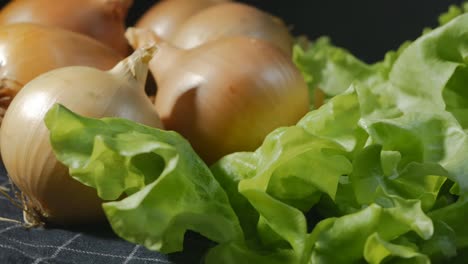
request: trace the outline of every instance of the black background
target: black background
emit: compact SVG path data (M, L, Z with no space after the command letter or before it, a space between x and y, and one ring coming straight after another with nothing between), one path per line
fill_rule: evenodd
M337 0L239 0L242 2L250 4L281 17L286 23L292 27L294 34L306 34L310 39L327 34L335 44L346 48L358 57L368 62L372 62L381 59L386 51L397 48L404 40L413 40L421 34L423 27L436 27L439 14L447 10L450 4L462 3L460 0ZM128 23L132 24L143 11L158 1L144 0L136 0L128 19Z
M449 5L461 3L462 0L340 0L328 0L324 1L312 0L239 0L239 2L248 3L282 18L292 29L295 35L303 34L312 39L324 35L330 36L334 43L349 50L358 57L368 62L373 62L381 59L386 51L397 48L403 41L417 39L424 27L433 27L437 25L437 18L439 14L447 10ZM130 11L127 21L127 25L133 25L145 10L158 1L154 0L134 0L134 4ZM9 1L0 0L1 6Z

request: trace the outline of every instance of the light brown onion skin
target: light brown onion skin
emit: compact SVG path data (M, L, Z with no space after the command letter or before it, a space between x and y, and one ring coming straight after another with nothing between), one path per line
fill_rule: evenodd
M260 146L265 136L277 127L293 125L309 111L308 89L302 76L292 62L290 57L269 43L258 39L243 37L225 37L189 50L177 50L166 43L160 42L158 52L150 63L150 68L156 77L158 85L155 106L166 129L179 132L190 141L196 151L207 163L211 164L226 154L241 151L251 151Z
M39 24L57 27L83 34L95 39L114 49L123 56L127 56L130 50L124 37L125 27L125 20L128 10L132 4L133 0L15 0L8 3L0 12L0 25L4 25L23 22Z
M157 35L166 40L171 41L179 28L189 17L208 7L224 2L228 2L230 0L164 0L158 2L145 12L135 25L138 28L144 28L153 30Z
M56 159L49 141L49 133L44 123L44 117L48 110L56 103L60 103L75 112L85 116L98 118L103 117L122 117L154 127L162 126L154 107L144 92L144 83L148 70L146 66L138 66L133 69L135 82L131 80L132 86L127 86L121 70L115 71L115 67L111 70L112 74L105 73L95 68L79 66L74 66L53 70L41 75L30 82L17 94L7 111L0 130L1 136L0 142L2 158L9 176L12 181L27 198L27 207L41 216L46 223L69 225L91 223L105 220L102 210L101 201L96 194L96 190L86 186L72 179L68 173L68 169Z
M34 78L41 74L54 69L67 66L85 66L94 67L98 69L107 70L111 68L121 60L122 56L103 44L86 36L80 34L57 28L27 23L19 23L0 27L0 62L2 66L0 69L0 109L4 112L16 94L23 86Z
M246 36L260 39L270 42L278 47L289 55L292 53L292 49L293 39L286 25L280 19L252 6L241 3L232 2L215 5L200 11L187 19L179 28L172 41L175 46L185 49L190 49L198 46L204 43L224 37L237 36Z

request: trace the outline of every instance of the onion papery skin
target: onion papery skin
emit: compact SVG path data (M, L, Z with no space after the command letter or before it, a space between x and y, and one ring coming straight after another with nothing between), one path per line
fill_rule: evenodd
M160 37L171 43L179 28L188 18L204 9L223 2L229 2L229 0L162 0L164 1L159 1L155 4L142 15L135 25L134 27L150 29Z
M251 151L260 146L266 135L278 127L293 125L309 111L308 89L303 77L293 64L290 57L268 42L246 37L226 37L189 50L178 50L165 43L160 43L158 52L149 64L158 84L155 106L166 129L179 132L190 141L196 151L207 163L211 164L226 154L241 151Z
M129 9L133 3L133 0L15 0L8 3L0 12L0 25L5 25L25 22L56 27L86 35L99 41L112 48L123 56L128 56L130 49L124 35L126 29L125 20Z
M232 2L215 5L201 11L187 19L180 27L172 41L172 44L183 49L190 49L211 41L224 37L243 36L260 39L269 42L283 50L286 54L291 55L293 40L289 30L282 20L268 13L247 4Z

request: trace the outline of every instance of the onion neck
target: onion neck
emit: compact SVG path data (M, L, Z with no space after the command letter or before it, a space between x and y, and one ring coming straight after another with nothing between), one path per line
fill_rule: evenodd
M155 45L147 45L137 49L129 56L117 64L114 68L109 71L113 76L123 77L129 81L135 81L138 83L138 87L144 88L146 82L148 71L148 63L152 58L157 49Z
M125 35L131 46L135 49L142 47L146 45L156 45L158 51L157 51L150 62L150 67L153 74L157 82L160 82L163 77L168 75L171 70L172 66L176 63L177 59L184 51L184 50L178 48L163 39L155 33L149 29L135 28L128 28Z

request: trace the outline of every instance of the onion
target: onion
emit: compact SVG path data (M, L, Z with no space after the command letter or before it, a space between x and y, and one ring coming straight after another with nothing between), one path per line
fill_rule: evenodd
M19 90L29 81L41 74L56 68L79 65L93 67L104 70L111 68L123 58L111 49L96 41L80 34L56 28L26 23L19 23L0 27L0 62L2 66L0 69L0 117L2 117L9 104Z
M308 89L302 75L292 62L291 58L272 44L258 39L243 37L224 37L189 50L178 49L160 39L150 31L130 28L127 32L127 37L135 48L150 42L157 43L158 52L150 62L150 67L158 85L155 106L166 129L177 131L187 138L201 157L208 163L212 163L224 155L238 151L252 151L260 145L267 134L277 127L295 124L309 109Z
M101 42L114 49L122 55L126 56L129 52L129 47L124 37L125 27L125 21L128 11L134 0L16 0L8 3L0 12L0 25L4 25L22 22L27 22L58 27L79 33L87 35Z
M60 103L75 112L90 117L122 117L154 127L162 127L159 118L152 104L144 92L144 85L148 70L147 63L154 52L154 48L138 49L131 56L117 64L114 68L106 72L91 67L73 66L53 70L41 75L30 82L16 95L7 111L1 127L1 138L0 143L3 160L9 176L13 182L22 192L26 198L27 221L36 221L35 217L48 223L68 224L92 222L104 219L103 214L96 191L72 179L68 174L67 168L56 160L49 141L49 134L43 120L48 110L56 103Z
M179 28L172 42L176 46L180 48L188 49L196 47L202 44L222 37L233 36L247 36L264 40L274 44L290 55L292 52L292 47L293 39L288 29L280 19L271 15L252 6L240 3L222 3L224 4L215 5L199 12L188 18Z
M174 36L180 26L187 18L206 8L219 3L230 1L228 0L164 0L156 3L148 10L144 14L137 22L135 26L139 28L145 28L153 30L158 35L162 38L170 41Z

